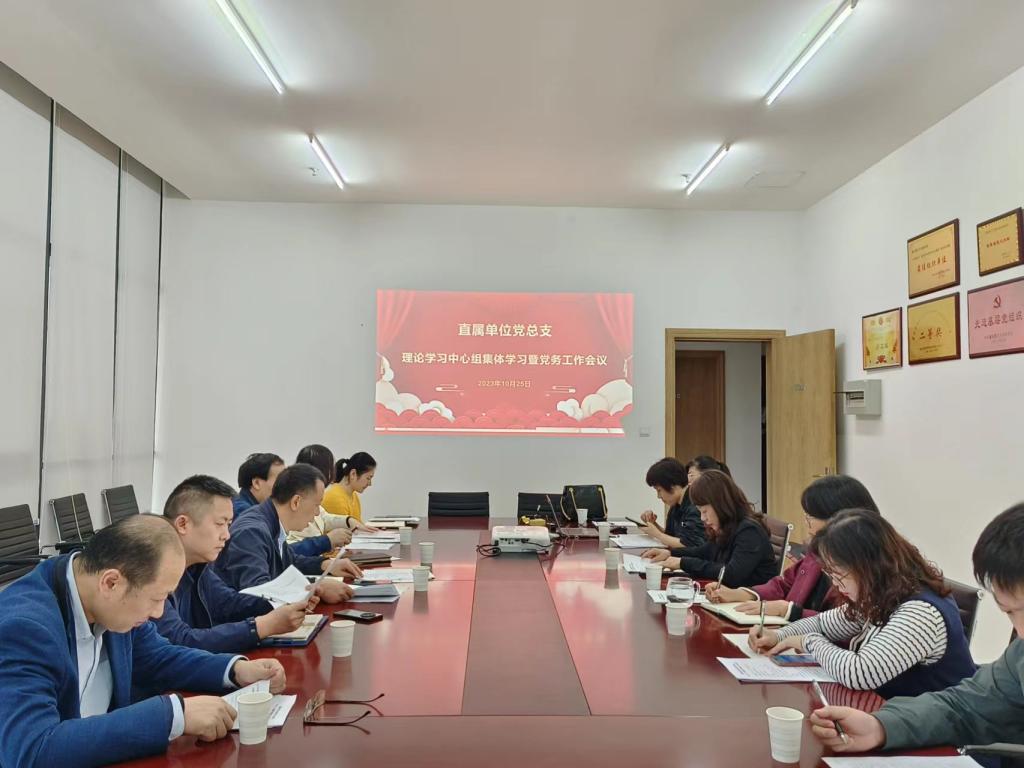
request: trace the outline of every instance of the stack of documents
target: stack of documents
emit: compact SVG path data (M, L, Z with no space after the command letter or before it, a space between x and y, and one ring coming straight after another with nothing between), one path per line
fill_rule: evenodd
M381 524L394 523L402 523L408 526L416 526L421 522L421 518L417 516L384 516L365 521L366 524L373 527L382 527Z
M613 543L621 548L665 548L664 544L645 534L624 534L610 538Z
M964 756L939 756L931 757L897 756L893 757L881 756L870 756L868 757L824 757L823 761L832 768L980 768L979 764L970 757Z
M365 551L385 551L389 550L394 546L400 543L400 534L396 531L380 531L375 533L357 532L354 536L348 548L351 549Z
M253 595L269 601L275 605L282 605L308 599L310 595L309 586L306 576L293 566L289 566L277 578L263 584L239 590L242 594Z
M377 568L363 570L363 580L372 581L390 582L395 584L402 583L413 583L414 579L412 569L388 568ZM432 580L436 577L431 573L428 578Z
M295 703L297 696L277 694L271 699L271 709L268 724L268 728L280 727L284 725L287 717ZM270 683L266 680L262 680L227 694L221 697L237 712L238 708L238 697L243 694L257 692L270 692ZM237 718L231 729L238 730Z
M640 556L628 553L622 553L622 563L624 570L628 573L641 574L645 573L646 565L652 561L644 559Z
M718 661L740 682L756 682L765 683L788 682L836 682L835 678L820 667L785 667L777 665L767 657L748 658L740 659L719 657Z
M346 602L357 603L390 603L397 602L400 596L398 588L392 583L381 583L383 584L365 585L361 585L357 584L351 585L354 592L353 596Z

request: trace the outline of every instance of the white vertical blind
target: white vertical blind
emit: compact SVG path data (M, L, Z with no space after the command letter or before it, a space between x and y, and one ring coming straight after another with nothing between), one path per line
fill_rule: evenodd
M38 490L39 444L49 149L49 100L7 69L0 67L0 266L0 355L4 372L0 379L0 507L27 503L36 510Z
M115 147L68 113L58 109L53 144L53 173L51 199L51 242L43 457L41 539L46 544L56 539L54 522L46 504L48 499L84 491L97 527L104 521L100 490L112 485L115 276L118 194L118 155Z
M150 511L152 492L157 341L157 296L158 292L161 200L159 178L126 155L121 175L118 262L117 318L114 399L113 486L132 484L142 512Z

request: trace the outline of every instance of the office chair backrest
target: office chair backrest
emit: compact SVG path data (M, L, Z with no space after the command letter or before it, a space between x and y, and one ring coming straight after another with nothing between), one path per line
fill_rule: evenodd
M489 492L428 492L428 517L464 517L489 516Z
M133 486L126 485L114 488L102 490L101 493L106 511L109 524L140 513Z
M984 595L983 591L974 586L961 583L947 578L944 582L947 588L951 589L951 595L956 603L958 608L967 640L971 641L976 624L978 608L980 601Z
M525 492L518 492L517 497L517 520L521 515L542 516L554 522L553 517L557 512L561 496L560 492L545 493Z
M15 580L34 568L34 561L39 559L38 531L32 517L29 505L24 504L0 509L0 584L5 584Z
M58 535L61 541L86 541L94 532L88 507L84 493L80 493L49 500L49 504L56 523Z
M768 527L772 546L779 568L779 576L785 570L790 549L790 542L794 526L790 523L765 515L765 521Z

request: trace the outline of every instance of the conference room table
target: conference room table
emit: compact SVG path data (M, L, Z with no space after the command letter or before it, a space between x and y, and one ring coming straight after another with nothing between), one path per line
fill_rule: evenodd
M577 539L546 554L478 555L477 545L489 542L489 526L512 520L426 519L414 530L412 546L396 547L396 568L417 565L419 541L435 542L434 577L427 592L414 592L411 583L395 604L320 607L323 612L351 606L384 613L383 621L356 625L352 657L333 659L328 626L307 647L259 650L249 656L278 658L287 672L287 692L298 697L284 727L270 730L266 743L241 747L236 732L212 744L180 738L160 757L128 763L135 766L352 766L438 768L450 766L626 768L781 766L771 759L765 708L775 706L793 707L807 714L818 705L808 684L740 684L716 659L743 655L721 635L746 631L698 608L693 609L687 636L668 636L662 607L650 600L644 576L606 570L598 539ZM329 699L364 700L385 694L371 705L326 704L317 715L335 718L372 714L353 726L303 723L305 703L322 689ZM872 710L883 703L874 693L853 692L831 683L825 691L834 701ZM822 766L823 749L805 720L800 767ZM902 754L954 754L949 747Z

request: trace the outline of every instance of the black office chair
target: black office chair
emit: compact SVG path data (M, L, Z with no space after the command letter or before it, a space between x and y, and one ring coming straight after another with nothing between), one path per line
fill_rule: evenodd
M62 551L82 544L92 536L94 531L88 506L84 492L49 500L49 505L55 521L60 541L57 545L58 550Z
M957 604L968 644L971 640L976 627L978 606L985 593L976 587L948 579L944 579L945 586L951 590L951 595Z
M24 504L0 509L0 584L6 584L19 578L30 571L37 563L46 558L39 553L38 529L32 517L29 505Z
M794 528L793 524L765 515L765 521L768 527L772 546L779 569L780 576L787 566L787 558L790 552L790 542Z
M133 486L126 485L114 488L102 490L101 493L106 511L109 525L140 513Z
M489 492L428 492L428 517L489 517Z
M560 500L560 506L563 522L570 527L578 525L577 509L587 509L587 522L595 522L607 520L608 510L603 487L602 485L565 485Z
M518 492L517 497L517 510L516 517L518 521L521 516L541 516L553 522L562 495L558 492L548 493Z

